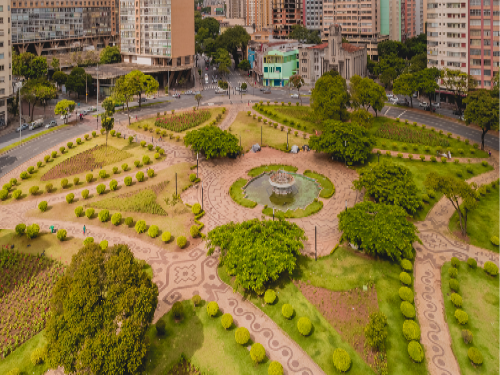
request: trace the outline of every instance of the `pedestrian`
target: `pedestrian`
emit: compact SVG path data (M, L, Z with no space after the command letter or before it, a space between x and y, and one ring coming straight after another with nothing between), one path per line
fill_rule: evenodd
M489 154L489 157L491 157L491 149L488 154Z
M136 122L137 120L137 114L136 116Z
M159 139L160 143L162 141L162 137L160 135Z
M83 234L85 235L86 230L86 226L84 224L83 229Z

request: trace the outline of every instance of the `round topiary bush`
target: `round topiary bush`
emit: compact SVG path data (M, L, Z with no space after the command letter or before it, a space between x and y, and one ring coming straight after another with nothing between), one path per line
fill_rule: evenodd
M8 196L8 192L9 194L8 190L3 189L1 190L0 191L0 200L5 200Z
M198 295L194 295L192 298L193 305L196 307L197 306L201 303L201 297Z
M101 222L106 222L108 221L110 217L109 210L105 209L99 212L98 216Z
M401 272L399 277L401 282L406 285L411 285L412 281L411 276L407 273L405 272Z
M144 220L140 220L136 222L135 228L136 232L140 234L145 232L147 227L146 222Z
M36 366L42 363L46 360L47 352L46 347L39 347L35 349L31 353L30 357L32 364Z
M451 266L448 270L449 277L455 279L456 279L458 275L458 271L457 268L452 267Z
M136 178L138 182L143 182L144 180L144 173L141 171L136 174Z
M85 189L81 192L81 194L83 199L87 199L87 198L89 195L89 190Z
M305 336L309 335L312 329L312 324L309 318L305 317L301 317L298 321L297 323L297 327L300 333L304 336Z
M294 309L293 309L292 305L288 304L284 304L282 307L282 315L287 319L291 319L294 313Z
M237 343L241 345L245 345L249 340L250 339L250 335L248 329L244 327L240 327L236 329L235 334L235 339Z
M47 193L50 193L52 191L53 185L52 183L48 183L47 185L46 183L45 189Z
M194 238L198 237L200 233L199 231L199 227L196 225L192 225L190 228L190 236L191 234L192 238Z
M127 186L131 186L132 182L132 178L129 176L127 177L125 177L124 182L125 185Z
M150 163L150 159L149 156L145 155L144 155L142 159L144 165L146 165Z
M461 307L462 305L462 298L459 294L455 293L452 293L450 297L451 301L455 307Z
M39 203L38 207L41 212L45 212L47 209L48 205L47 201L43 201Z
M260 363L266 358L266 354L265 349L262 344L258 343L254 343L251 348L250 353L250 355L252 359L256 364Z
M120 224L122 219L122 214L117 212L112 215L111 220L112 224L116 226Z
M269 366L268 369L268 375L283 375L283 367L280 363L276 361L272 361Z
M90 173L86 175L86 179L87 183L88 183L92 182L93 178L93 174L91 173Z
M74 177L73 180L74 186L78 186L79 182L79 178L78 177Z
M463 340L466 345L471 344L473 340L473 333L469 330L468 329L464 329L463 331L462 329L462 336Z
M111 191L113 191L117 189L118 183L115 179L111 180L109 186Z
M400 309L405 318L410 319L414 319L416 315L414 306L410 303L406 301L403 301L400 306Z
M23 180L27 179L29 176L28 172L24 171L20 173L20 178Z
M401 262L401 266L404 271L408 272L412 272L413 268L412 262L406 259L403 259Z
M150 178L154 177L154 170L152 169L148 169L147 172L148 177Z
M403 301L407 301L413 303L414 299L414 295L412 290L410 288L406 287L400 287L399 291L399 295L400 297Z
M94 209L92 208L88 208L85 212L86 217L90 219L94 214Z
M65 240L67 235L67 231L63 229L59 229L57 232L56 237L57 235L57 237L60 241L64 241Z
M29 174L33 174L34 173L34 169L36 169L32 166L29 166L27 169L27 171Z
M459 284L458 280L454 279L450 279L449 282L450 289L456 292L460 291L459 290Z
M74 213L75 211L75 216L77 217L81 217L84 211L82 206L79 206L75 208Z
M26 235L28 239L31 239L37 237L40 231L40 228L38 224L34 223L31 225L26 227Z
M488 262L485 262L484 267L485 272L489 274L490 276L494 276L498 275L499 270L498 266L494 263L490 261L486 261Z
M73 202L74 198L74 194L72 193L71 193L67 195L66 198L67 203L70 204Z
M406 320L403 324L403 334L408 341L417 340L417 341L420 339L421 333L419 326L415 321L411 320Z
M133 219L132 217L129 217L125 218L125 224L130 227L132 224L133 226Z
M221 323L223 327L227 330L228 329L232 326L233 322L233 318L230 313L225 313L221 318Z
M106 250L108 247L108 241L106 240L102 240L104 241L101 241L99 245L102 250Z
M470 347L468 351L468 357L473 364L477 366L482 364L483 362L483 357L479 350L477 348L473 347Z
M266 304L272 304L275 302L276 298L276 293L273 291L275 290L267 289L264 296L264 302L265 300Z
M60 181L62 182L60 183L62 188L64 189L68 187L68 179L64 178Z
M219 310L219 308L217 302L213 301L212 301L207 304L207 312L210 317L214 317L218 314Z
M167 231L165 231L164 233L163 231L161 238L163 242L169 242L171 238L171 233Z
M157 237L159 233L159 229L158 226L154 225L151 225L148 230L148 234L151 238L155 238Z
M201 213L201 205L199 203L195 203L192 207L192 213L196 215L197 215Z
M159 336L163 336L165 333L166 332L165 321L160 319L155 325L157 335Z
M100 170L98 174L101 179L102 179L106 178L107 174L105 170Z
M179 248L181 248L181 249L185 247L187 243L187 240L185 236L179 236L176 241Z
M29 191L31 195L36 195L39 190L39 187L37 186L34 186L30 187Z
M457 268L459 267L460 263L459 259L455 257L452 257L451 259L451 263L452 267Z
M473 269L477 268L477 261L473 258L469 257L471 258L468 258L467 263L469 267Z
M87 237L83 242L84 246L90 245L90 244L94 243L94 241L93 237Z
M464 311L460 309L456 309L455 313L454 315L457 320L458 323L462 325L464 325L468 323L468 314Z
M101 195L105 192L106 188L107 187L103 184L99 184L96 188L96 192L100 195Z
M347 372L350 368L351 364L351 360L349 354L345 350L341 348L336 348L333 354L333 362L336 369L341 372Z
M17 224L15 228L15 232L20 236L21 236L25 233L26 227L26 225L22 223L21 224Z
M175 319L178 320L182 319L184 311L182 303L180 301L176 301L172 307L172 313Z
M424 357L424 352L422 347L419 342L415 341L411 341L408 345L408 353L411 359L415 362L419 363L423 361Z
M12 193L12 197L15 199L19 199L22 195L22 191L19 189L17 189Z
M490 239L491 243L496 246L499 246L500 241L498 236L492 236Z

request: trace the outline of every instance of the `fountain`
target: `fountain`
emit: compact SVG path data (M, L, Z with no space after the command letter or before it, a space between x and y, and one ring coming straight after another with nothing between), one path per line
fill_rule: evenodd
M293 187L295 183L295 178L290 174L284 171L280 170L279 171L272 173L269 178L269 182L272 187L272 193L279 195L287 195L293 193Z

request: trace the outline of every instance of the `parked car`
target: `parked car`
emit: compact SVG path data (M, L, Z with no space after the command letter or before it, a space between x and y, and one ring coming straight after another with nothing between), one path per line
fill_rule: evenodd
M266 87L262 87L261 86L260 91L265 91L269 90L270 92L270 89Z
M84 110L80 113L83 115L84 115L84 116L88 114L90 112L88 110Z
M196 91L195 93L194 91L194 95L197 95L202 93L200 91Z
M386 94L386 95L389 101L390 100L394 98L394 95L392 94Z
M390 103L395 104L398 102L399 98L395 96L393 96L389 101Z
M419 97L418 96L418 93L414 92L416 93L413 93L412 97L415 98Z
M35 129L43 126L43 121L44 120L41 119L37 120L31 123L29 127L29 130L33 130Z
M218 87L215 91L215 94L226 94L227 91L219 88Z
M299 94L291 94L291 98L294 99L299 99Z
M57 122L54 120L50 121L46 126L45 124L45 128L49 128L57 126Z
M407 99L405 98L401 98L403 99L399 99L394 103L398 105L409 106L409 103Z
M182 96L180 94L176 93L171 96L174 98L179 98Z
M436 108L439 108L440 107L440 103L439 102L436 102L432 103L432 106Z
M191 90L186 91L184 94L187 95L193 95L193 91Z
M28 124L25 123L23 124L15 130L18 131L16 132L27 130L29 128Z
M140 100L141 104L143 102L147 102L147 98L141 98Z
M263 94L271 94L271 90L269 89L268 89L264 91Z
M420 102L419 105L419 107L424 107L424 108L428 106L428 103L426 102Z

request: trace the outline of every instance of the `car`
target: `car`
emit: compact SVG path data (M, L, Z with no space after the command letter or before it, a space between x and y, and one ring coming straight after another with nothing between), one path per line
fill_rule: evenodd
M215 94L226 94L227 91L219 88L215 90Z
M432 106L436 108L439 108L440 107L440 103L439 102L436 102L432 103Z
M34 121L30 124L29 129L29 130L33 130L35 129L43 126L43 120L41 119Z
M263 94L271 94L271 90L269 89L268 89L264 91Z
M387 96L388 100L392 100L390 99L394 98L394 95L392 94L386 94L386 98Z
M186 95L193 95L193 91L189 90L183 93Z
M401 98L403 99L399 99L394 103L398 105L408 106L409 104L408 100L405 98Z
M412 97L415 98L419 97L418 96L418 93L414 92L416 93L413 93Z
M206 71L208 71L208 67L206 67Z
M194 91L194 95L201 95L201 92L200 91L196 91L195 93Z
M147 102L147 98L141 98L140 100L141 104L143 102Z
M308 95L312 95L312 90L309 90L305 93Z
M419 107L424 107L424 108L428 106L428 103L426 102L420 102L419 105Z
M98 111L97 110L97 108L93 106L92 106L88 108L88 112Z
M388 101L391 102L392 104L396 104L398 102L399 98L395 96L393 97Z
M57 126L57 122L54 120L50 121L46 126L45 124L45 128L49 128Z
M23 124L15 130L18 132L25 130L27 130L29 127L29 125L25 123Z
M179 98L182 96L180 94L176 93L171 96L174 98Z
M290 98L291 97L293 99L299 99L299 94L291 94Z
M261 86L260 91L266 91L270 90L270 89L266 87L262 87Z

